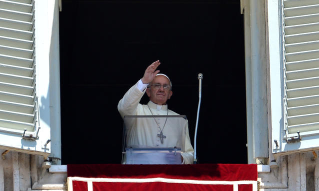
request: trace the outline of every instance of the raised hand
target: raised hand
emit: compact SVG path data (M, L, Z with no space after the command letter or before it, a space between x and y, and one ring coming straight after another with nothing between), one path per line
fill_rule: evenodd
M160 71L155 69L160 65L160 61L158 60L154 62L149 66L147 68L145 71L143 78L141 79L144 84L148 84L148 83L152 82L155 77Z

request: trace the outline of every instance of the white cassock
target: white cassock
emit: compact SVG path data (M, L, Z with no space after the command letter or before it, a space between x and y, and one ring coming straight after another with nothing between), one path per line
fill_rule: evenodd
M167 105L158 105L149 100L148 105L143 105L139 103L144 94L146 90L146 85L141 82L141 80L128 90L124 96L119 102L118 106L118 110L123 118L127 115L154 115L154 118L139 118L138 120L130 121L126 121L127 138L126 143L128 147L136 147L140 148L145 147L174 147L181 148L182 152L183 162L185 164L193 164L193 154L194 150L191 144L189 136L188 121L183 118L167 118L163 117L159 118L156 118L156 115L180 115L170 110L168 110ZM159 135L161 132L167 138L163 138L163 143Z

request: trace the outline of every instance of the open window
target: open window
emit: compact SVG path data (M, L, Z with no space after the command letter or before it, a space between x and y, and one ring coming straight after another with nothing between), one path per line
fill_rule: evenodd
M9 1L0 1L0 102L0 148L3 149L42 155L46 157L51 153L51 137L52 119L56 110L56 103L52 97L59 97L59 90L52 96L52 90L56 89L55 85L57 76L55 73L59 70L58 62L59 57L55 57L56 62L52 62L51 56L58 50L58 46L53 51L52 46L56 44L52 39L53 22L55 17L50 7L54 10L56 6L50 6L48 1L20 0L11 0Z
M270 95L271 101L270 105L271 111L272 143L272 153L287 153L317 149L319 148L319 26L319 0L308 0L306 1L284 1L280 2L272 1L268 1L268 24L270 67Z

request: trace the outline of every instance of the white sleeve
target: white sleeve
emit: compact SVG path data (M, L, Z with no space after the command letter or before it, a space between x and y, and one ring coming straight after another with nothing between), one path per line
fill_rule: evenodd
M123 98L119 101L118 106L118 110L120 113L122 117L126 115L136 115L136 112L140 101L145 92L145 88L142 92L138 87L139 82L138 82L128 90L125 94ZM147 87L147 84L146 85Z
M147 88L148 84L143 84L142 80L140 79L137 84L137 88L142 92Z

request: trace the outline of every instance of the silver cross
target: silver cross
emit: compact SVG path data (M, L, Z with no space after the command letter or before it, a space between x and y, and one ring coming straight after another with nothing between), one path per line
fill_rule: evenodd
M161 139L161 144L163 144L163 139L167 137L164 135L163 134L162 130L159 135L158 133L157 136L158 137Z

